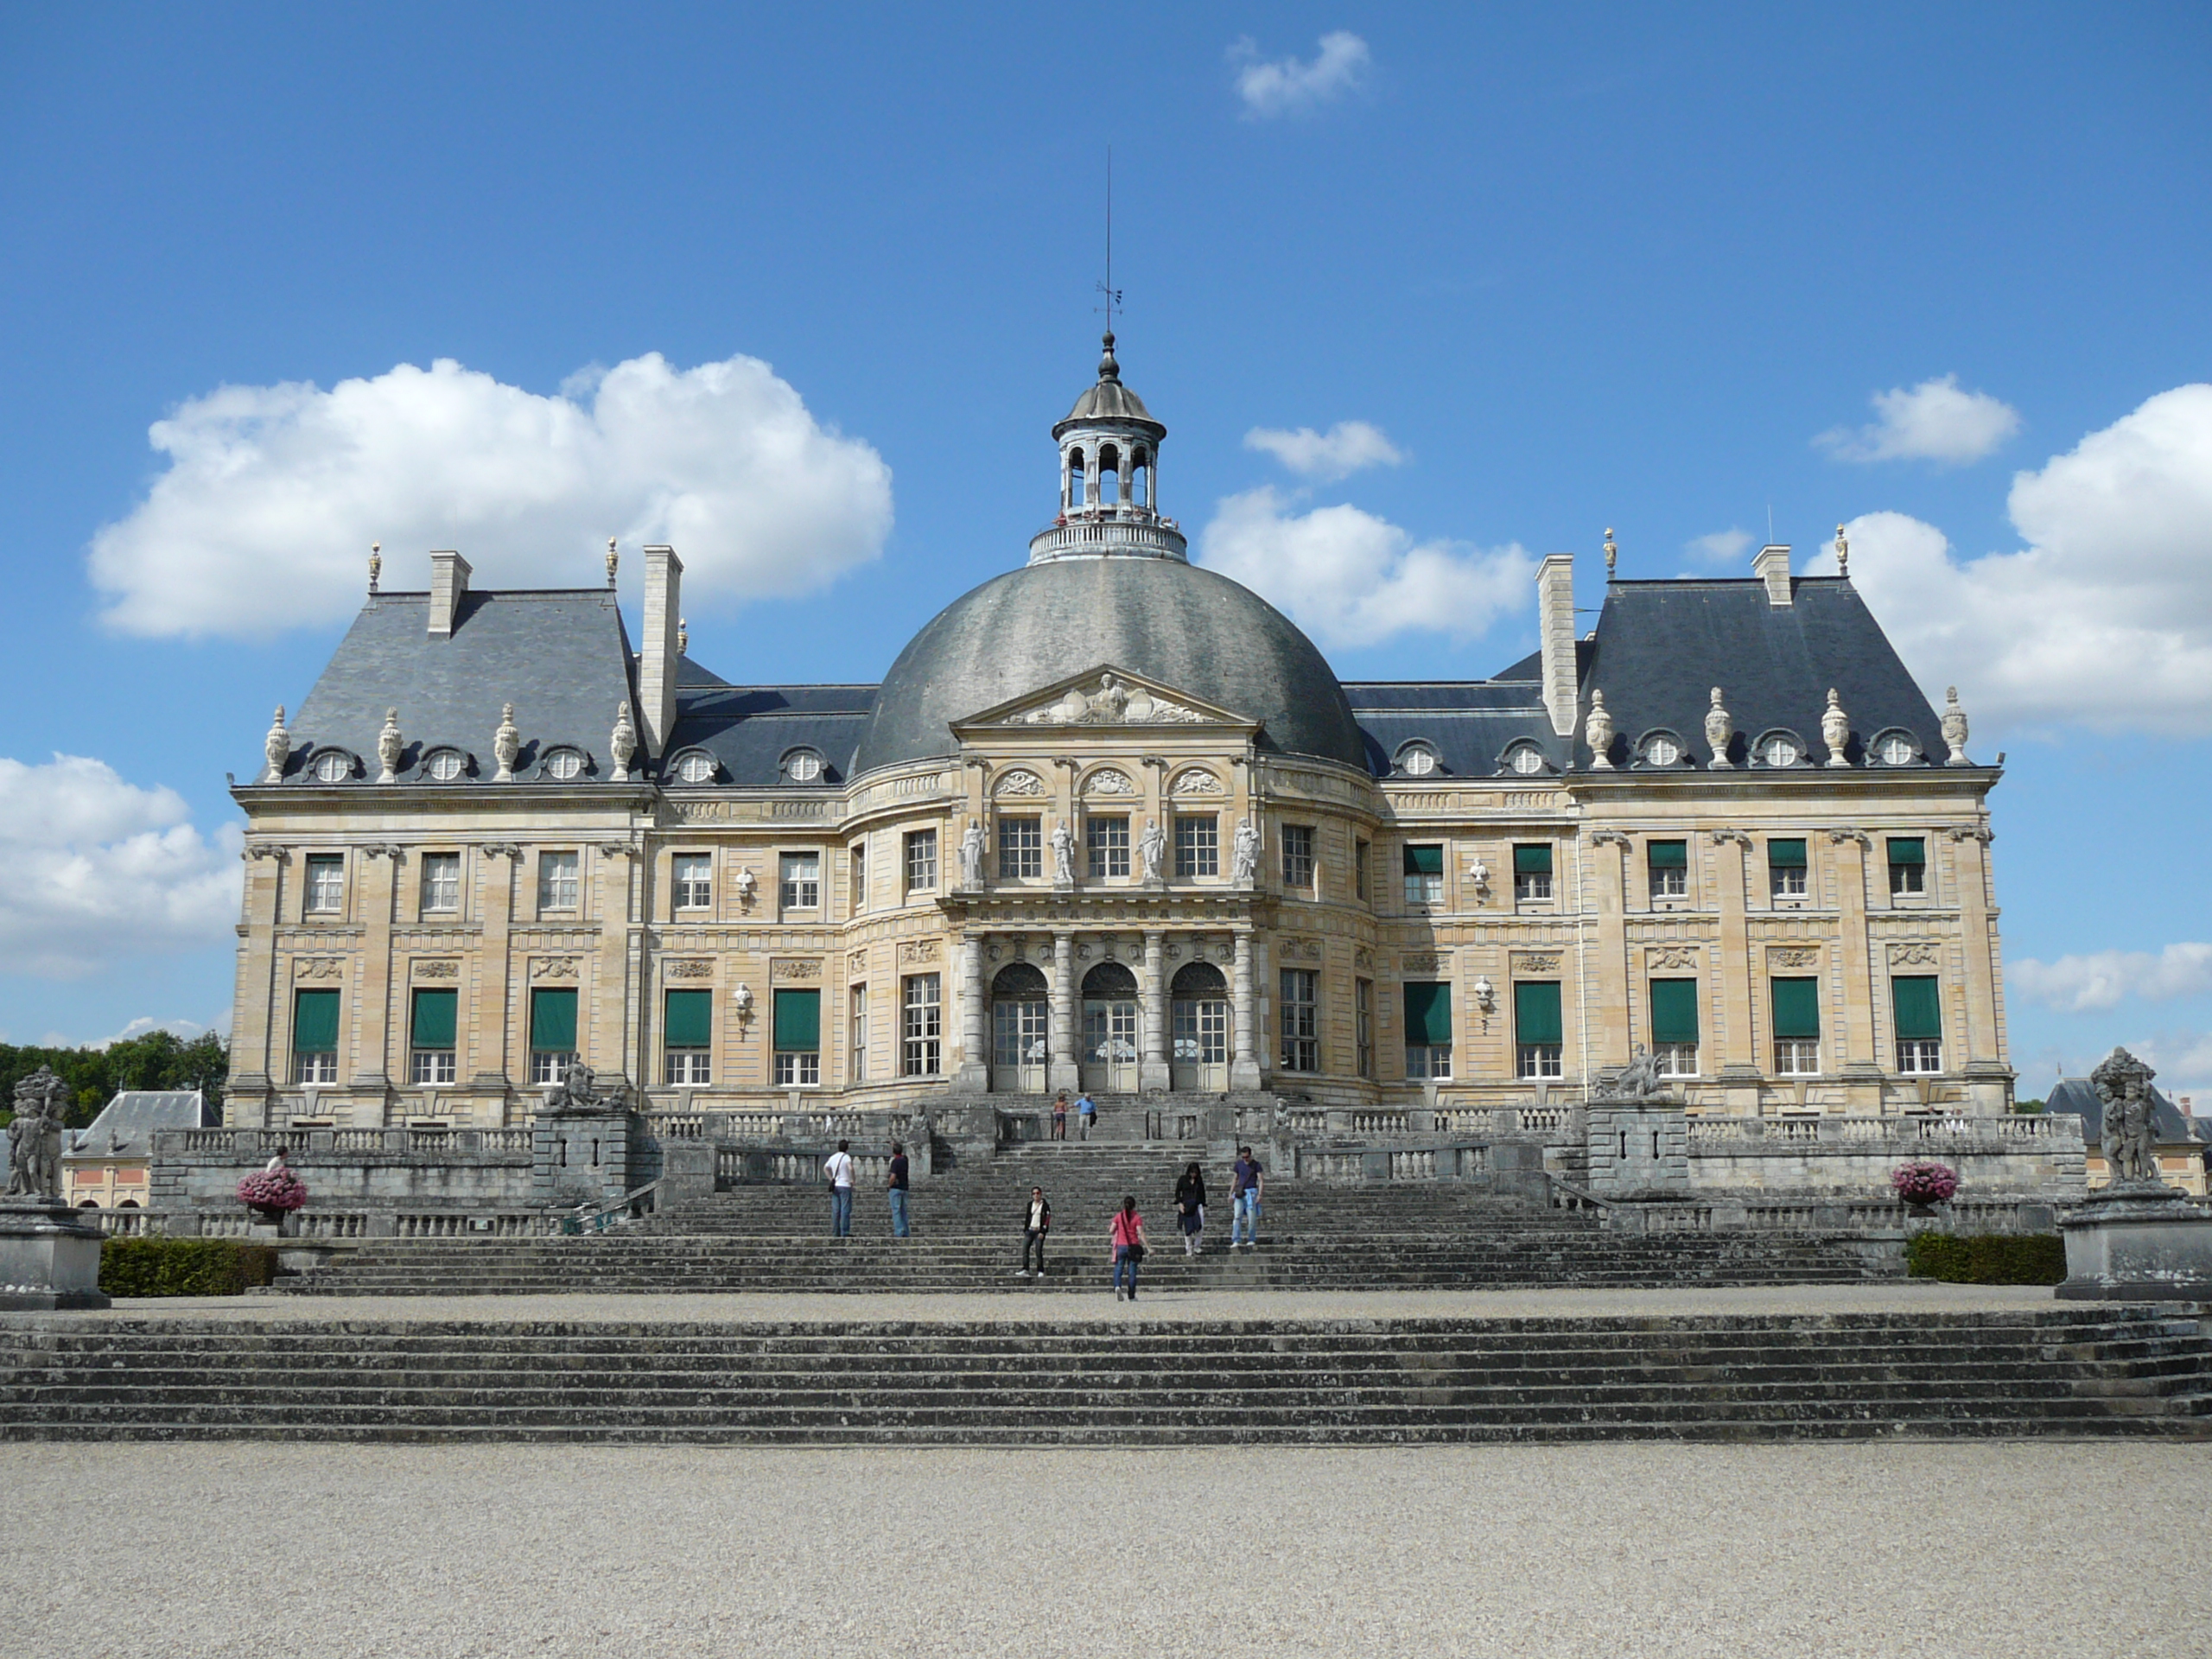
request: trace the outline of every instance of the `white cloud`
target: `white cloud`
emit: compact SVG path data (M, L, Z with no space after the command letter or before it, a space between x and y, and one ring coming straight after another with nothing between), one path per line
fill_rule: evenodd
M1241 65L1235 79L1245 118L1266 118L1290 113L1305 113L1363 85L1371 64L1370 50L1361 36L1340 29L1320 36L1317 58L1306 63L1292 57L1269 61L1260 60L1256 43L1249 36L1239 38L1229 49L1230 61Z
M1416 543L1405 530L1348 504L1293 512L1298 499L1263 487L1223 499L1200 537L1200 562L1270 599L1324 645L1367 645L1414 629L1471 638L1486 631L1500 615L1527 605L1536 561L1517 544L1488 550L1441 540Z
M1294 429L1254 428L1243 436L1245 448L1271 454L1290 472L1323 481L1335 481L1370 466L1401 464L1404 457L1382 431L1367 422L1338 422L1325 434L1306 426Z
M122 1030L91 1046L104 1049L115 1044L145 1036L158 1030L170 1033L188 1043L213 1030L219 1030L226 1036L228 1027L227 1016L220 1027L212 1027L181 1018L158 1020L149 1016L140 1016L127 1022Z
M2007 963L2007 985L2026 999L2069 1013L2111 1008L2126 996L2157 1001L2212 992L2212 944L2190 942L2168 944L2159 954L2113 950L2062 957L2048 963L2031 958Z
M1871 397L1879 420L1853 431L1840 427L1818 435L1814 442L1840 459L1855 461L1922 459L1957 465L1976 461L1991 454L2020 429L2018 411L1989 394L1961 390L1954 373L1912 386L1877 392Z
M0 960L10 970L48 977L81 976L119 956L204 948L227 939L238 915L241 880L238 830L226 825L210 843L189 822L186 804L173 790L132 786L99 760L57 754L49 764L34 766L0 757Z
M1751 535L1736 527L1694 538L1685 544L1685 550L1700 560L1716 564L1726 564L1734 562L1754 542Z
M111 625L136 633L250 636L350 616L363 597L368 544L382 542L389 588L428 586L427 550L458 546L485 585L593 585L606 538L672 543L684 560L687 601L805 593L878 555L892 525L891 474L873 448L817 423L794 390L760 360L741 356L679 372L656 353L571 377L557 396L540 397L444 359L321 389L307 383L225 387L186 403L149 431L168 465L137 509L93 537L89 564Z
M2143 729L2190 736L2212 731L2212 385L2190 385L2160 394L2038 470L2016 474L2008 497L2011 517L2027 544L2023 551L1960 558L1939 529L1899 512L1867 513L1849 525L1852 576L1912 669L1932 693L1957 683L1969 712L2005 722ZM1834 571L1833 554L1823 553L1808 567L1816 574Z

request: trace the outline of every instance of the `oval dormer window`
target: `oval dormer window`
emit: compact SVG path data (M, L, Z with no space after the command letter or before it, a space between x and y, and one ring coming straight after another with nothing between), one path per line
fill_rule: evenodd
M1535 775L1544 770L1545 761L1541 753L1534 744L1522 743L1513 747L1507 754L1507 766L1511 772L1524 776Z
M543 765L544 776L557 781L572 781L582 776L584 769L583 756L574 749L563 748L553 751L546 759Z
M1679 743L1671 734L1661 734L1648 738L1643 747L1643 757L1646 764L1654 766L1673 766L1681 760L1682 752Z
M1802 752L1797 743L1790 737L1778 734L1768 737L1761 751L1761 758L1766 766L1777 768L1796 766L1802 757Z
M424 762L423 773L429 780L442 783L457 781L465 772L465 760L458 751L448 748L434 751Z
M682 755L677 764L677 775L680 781L688 784L704 784L713 780L716 769L715 762L710 755L700 751L693 751Z
M1878 738L1875 746L1876 756L1880 764L1891 766L1909 766L1917 758L1914 743L1909 735L1900 732L1891 732Z
M1434 751L1424 744L1408 745L1398 756L1400 768L1406 775L1415 777L1432 776L1438 769L1438 758Z
M816 752L807 749L791 751L785 758L784 764L787 777L793 782L809 783L819 780L823 772L823 759Z
M353 774L353 759L344 752L334 750L325 750L313 763L313 774L317 781L330 784L344 781Z

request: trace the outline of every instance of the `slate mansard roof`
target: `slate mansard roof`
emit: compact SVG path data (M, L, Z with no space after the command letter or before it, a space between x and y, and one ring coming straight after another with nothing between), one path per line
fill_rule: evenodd
M2101 1146L2102 1100L2088 1078L2063 1078L2054 1084L2045 1100L2045 1115L2068 1114L2079 1116L2085 1143L2093 1149ZM2212 1125L2185 1116L2162 1090L2152 1087L2152 1118L2157 1141L2164 1146L2212 1140Z
M217 1116L199 1090L126 1090L117 1093L86 1130L72 1132L69 1152L104 1153L111 1149L143 1154L150 1151L152 1133L160 1129L213 1128L218 1126Z

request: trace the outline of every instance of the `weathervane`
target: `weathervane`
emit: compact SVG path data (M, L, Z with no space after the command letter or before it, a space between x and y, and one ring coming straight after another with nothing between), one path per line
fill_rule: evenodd
M1105 302L1103 307L1106 318L1106 333L1109 341L1113 334L1113 313L1122 298L1121 291L1113 286L1111 276L1112 207L1112 181L1111 149L1109 145L1107 156L1107 188L1105 279L1095 285Z

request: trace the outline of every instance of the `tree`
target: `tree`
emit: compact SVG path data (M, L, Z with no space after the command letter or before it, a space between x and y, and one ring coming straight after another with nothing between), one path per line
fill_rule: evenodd
M15 1084L46 1065L67 1085L71 1098L63 1120L71 1128L87 1126L117 1092L127 1090L202 1090L219 1113L228 1067L227 1044L211 1032L188 1041L167 1031L156 1031L99 1047L0 1046L0 1122L11 1117Z

